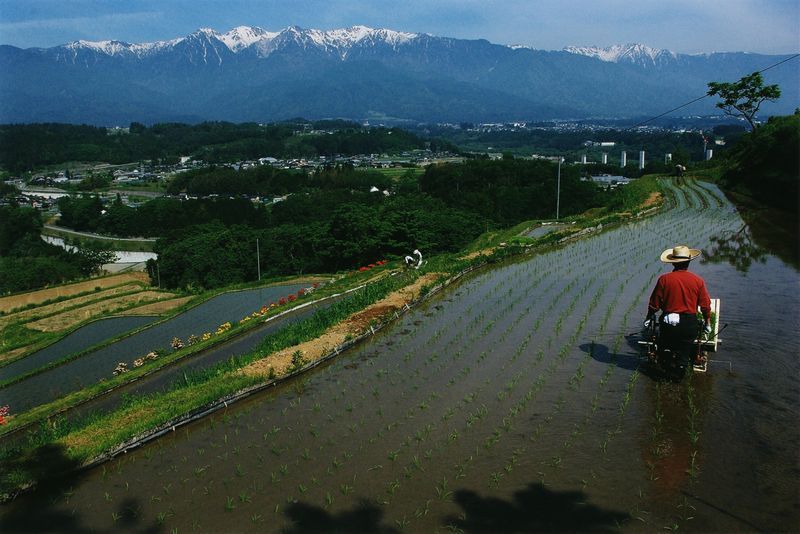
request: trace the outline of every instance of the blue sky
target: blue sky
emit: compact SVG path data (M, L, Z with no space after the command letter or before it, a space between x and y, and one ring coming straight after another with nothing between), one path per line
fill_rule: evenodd
M499 44L520 44L546 50L557 50L569 45L604 46L634 42L685 53L724 51L743 51L774 54L800 52L800 2L794 0L389 0L0 0L0 43L24 47L49 47L79 39L94 40L117 39L130 42L147 42L181 37L203 26L223 31L239 25L257 26L274 31L293 25L324 30L362 24L367 26L469 39L484 38Z

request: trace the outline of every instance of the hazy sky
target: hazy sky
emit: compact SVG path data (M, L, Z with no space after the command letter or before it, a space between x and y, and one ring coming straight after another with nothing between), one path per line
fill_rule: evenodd
M0 43L24 47L48 47L80 39L93 40L117 39L129 42L147 42L181 37L203 26L223 31L239 25L257 26L274 31L293 25L307 28L330 29L361 25L468 39L484 38L498 44L519 44L546 50L557 50L570 45L584 46L635 43L686 53L725 51L742 51L774 54L800 52L800 0L396 0L0 0Z

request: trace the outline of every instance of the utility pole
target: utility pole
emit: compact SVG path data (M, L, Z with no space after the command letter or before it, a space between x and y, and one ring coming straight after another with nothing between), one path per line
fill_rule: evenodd
M560 204L560 183L561 169L561 165L563 161L563 157L559 157L558 163L557 184L557 195L556 216L556 220L560 219L559 218Z
M159 263L160 262L156 261L157 272L158 288L161 289L160 272L160 268Z
M259 238L256 239L257 251L257 263L258 281L261 281L260 262L260 261Z

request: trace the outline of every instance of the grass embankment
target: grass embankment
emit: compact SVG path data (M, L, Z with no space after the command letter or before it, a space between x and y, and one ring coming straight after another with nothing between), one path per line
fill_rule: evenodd
M0 492L7 495L37 480L36 461L47 451L57 451L63 466L72 467L86 463L155 428L173 424L175 420L189 414L202 412L208 405L252 386L266 383L301 370L314 358L320 358L335 348L335 344L355 335L369 323L385 320L395 306L377 307L371 313L365 309L415 281L421 273L437 273L437 280L529 250L535 245L548 245L584 229L626 219L648 209L642 206L658 187L655 179L651 177L632 190L628 201L621 207L629 210L623 213L601 210L570 219L577 221L568 232L555 232L537 239L511 240L530 224L524 223L506 231L483 236L470 248L476 250L490 249L484 256L468 258L462 254L448 254L429 258L421 271L374 280L348 297L265 338L254 351L200 372L187 375L167 392L130 399L125 406L111 413L71 422L56 419L43 423L37 432L30 433L26 445L0 450L0 460L4 474L0 483ZM143 374L155 371L153 367L145 366L21 415L8 423L15 426L40 419L60 409L65 409ZM193 345L149 364L165 365L226 340L253 326L239 324L218 338ZM343 279L327 288L328 292L358 285L374 273L361 273L351 280ZM426 293L426 287L418 288L409 297ZM317 339L313 355L309 345L300 345ZM321 337L335 331L337 337ZM634 206L628 205L634 199L641 201ZM508 242L507 246L499 248L499 242ZM349 321L350 328L340 326Z

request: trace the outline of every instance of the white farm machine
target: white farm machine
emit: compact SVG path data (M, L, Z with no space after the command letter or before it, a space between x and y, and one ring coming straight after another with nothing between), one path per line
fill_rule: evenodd
M694 372L707 372L709 361L708 352L716 352L721 339L719 337L720 329L720 299L711 299L711 331L707 333L700 329L700 333L693 343L691 349L686 346L683 351L675 347L671 347L660 338L660 321L653 319L642 333L642 338L638 342L648 362L665 372L681 378L685 373L690 363Z

